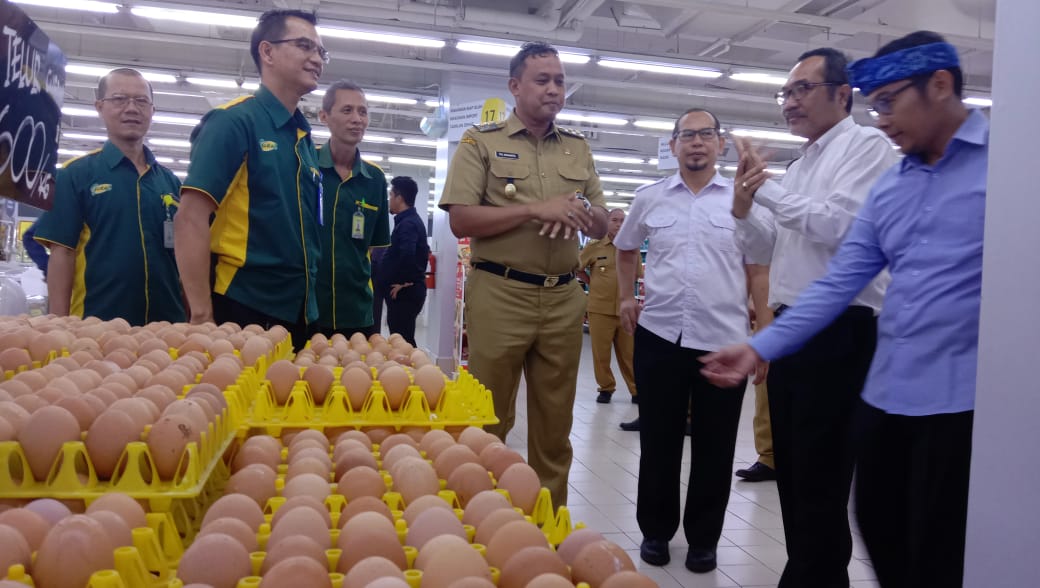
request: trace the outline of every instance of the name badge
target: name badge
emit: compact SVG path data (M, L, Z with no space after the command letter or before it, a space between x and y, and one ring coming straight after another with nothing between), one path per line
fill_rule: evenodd
M516 153L497 151L496 153L496 157L501 158L507 159L518 160L520 156Z
M164 247L168 249L174 249L174 225L172 220L168 219L163 222L163 233Z
M363 239L365 231L365 219L364 215L361 211L357 211L353 214L352 221L352 227L351 236L355 239Z

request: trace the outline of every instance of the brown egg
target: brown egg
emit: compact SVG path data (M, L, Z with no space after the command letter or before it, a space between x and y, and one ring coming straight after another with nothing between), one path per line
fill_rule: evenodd
M216 500L207 510L202 522L203 528L210 522L219 518L226 517L234 518L244 522L255 532L259 529L260 525L265 522L264 513L252 497L242 494L235 494L229 493Z
M328 510L323 502L311 496L300 495L289 498L275 511L271 519L271 524L272 528L276 527L281 519L292 510L296 508L308 508L319 514L322 517L327 528L331 528L331 517Z
M513 505L520 508L527 514L532 514L541 486L540 481L537 474L532 467L524 463L518 463L510 466L498 480L498 488L508 491Z
M22 407L32 415L44 407L49 406L46 401L35 394L29 394L17 398L13 400L14 403Z
M485 447L493 442L500 442L497 437L486 432L482 428L471 426L463 430L458 439L458 442L471 448L478 456Z
M196 539L184 553L178 565L177 577L186 584L195 583L206 584L215 588L235 588L239 579L251 575L252 571L250 557L245 548L231 536L215 533Z
M529 582L526 588L573 588L574 584L569 580L555 574L543 574L536 577Z
M434 365L425 365L415 370L414 379L416 384L423 392L431 409L435 410L446 385L446 381L443 373L440 368Z
M269 569L260 582L260 588L295 588L299 586L306 586L310 588L332 588L332 583L327 568L310 558L298 556L284 559Z
M509 467L517 463L524 463L523 457L519 453L499 442L492 442L485 447L480 454L480 463L494 475L496 479L500 478Z
M129 375L134 381L138 388L144 387L153 375L147 368L140 366L131 366L125 368L123 373Z
M193 400L183 399L170 403L162 413L162 417L177 416L183 416L191 423L193 431L192 441L199 441L199 435L208 429L208 421L206 410L197 402Z
M280 405L284 405L288 399L295 383L300 380L300 375L299 368L291 362L287 360L278 360L273 363L267 368L266 377L270 382L271 386L276 402Z
M455 439L448 433L442 429L431 429L423 435L419 445L420 450L427 453L427 456L433 458L429 454L430 447L437 441L449 441L453 444L455 443Z
M17 404L13 402L0 402L0 417L7 421L17 433L24 425L31 415L28 411Z
M263 464L251 464L241 469L230 477L224 491L229 494L238 493L245 494L251 498L263 509L266 505L268 500L276 495L275 483L276 479L276 472Z
M599 532L589 528L583 528L575 530L568 534L557 550L557 552L561 558L568 566L572 566L579 552L587 545L591 543L604 540L603 535Z
M14 376L13 380L22 382L26 384L35 391L46 385L49 381L44 375L36 370L25 371Z
M224 354L233 354L235 347L233 343L226 339L214 339L207 350L212 358Z
M427 541L437 536L449 534L457 536L465 540L467 539L466 531L454 511L434 508L420 513L408 528L406 544L421 550Z
M358 367L351 367L344 370L341 376L341 381L347 393L348 399L352 409L356 411L361 409L372 385L371 373Z
M92 404L85 400L80 396L63 398L54 403L55 406L68 410L76 419L82 432L86 431L90 426L96 417L97 413Z
M325 468L325 475L333 468L332 460L328 455L327 449L322 449L315 447L304 447L297 451L290 460L290 464L302 459L311 459L320 461Z
M447 481L447 487L455 492L463 508L467 508L471 499L480 492L489 491L494 487L489 473L482 465L475 463L464 463L455 468Z
M450 511L455 514L450 504L439 496L430 494L430 495L421 496L408 504L403 513L402 517L410 527L417 516L426 510L433 508L438 508Z
M404 457L395 464L395 468L392 478L394 490L401 494L407 504L421 496L435 494L440 491L440 483L436 471L424 459L413 457Z
M312 509L296 507L289 511L279 520L279 524L272 529L267 545L268 549L276 546L281 539L294 535L303 535L310 538L327 550L331 545L329 527L324 518Z
M218 388L222 390L235 383L241 371L238 367L229 362L216 361L205 370L200 382L213 384Z
M472 546L464 539L452 534L444 534L428 539L420 551L414 562L413 567L418 570L424 570L427 564L433 559L437 557L439 552L443 550L447 552L456 552L466 550L472 550Z
M261 356L266 356L272 351L273 347L268 339L264 337L254 337L247 338L241 350L241 358L244 364L248 366L254 365Z
M328 457L328 442L323 437L321 440L299 436L304 433L302 432L294 437L288 449L287 456L289 463L300 457L301 452L306 449L315 449L323 455Z
M318 543L306 536L297 535L284 538L273 549L268 549L261 568L261 575L263 575L279 562L292 557L307 557L321 565L328 572L328 559L325 551Z
M0 390L3 390L9 393L11 398L14 398L23 395L32 393L33 389L26 383L22 381L12 379L0 383Z
M27 568L31 568L32 558L31 556L32 552L29 543L21 533L16 528L4 524L0 524L0 570L4 570L4 576L8 575L6 571L10 566L19 564Z
M423 570L422 584L423 588L447 588L462 579L472 577L480 578L490 581L491 575L488 565L476 550L472 548L468 550L442 550L438 552L438 557L431 558Z
M384 577L392 577L404 580L404 575L394 562L382 557L372 556L357 562L344 577L342 588L366 588L374 581Z
M125 494L117 492L109 492L91 502L86 510L87 514L105 511L114 513L124 520L130 529L148 527L145 511L137 501Z
M410 588L410 584L405 580L400 578L383 576L367 584L365 588ZM20 588L18 587L10 587L13 588Z
M369 467L354 467L343 474L338 481L338 492L344 496L348 502L352 501L363 496L369 496L380 499L387 490L382 474Z
M302 378L307 381L314 401L318 405L323 404L332 385L335 380L334 372L326 366L314 365L307 368L304 372Z
M342 528L350 519L359 514L367 512L372 512L382 516L392 523L394 521L392 513L389 507L383 500L369 496L363 496L348 503L346 507L341 511L339 522L339 527Z
M286 479L287 482L298 476L305 474L317 475L327 481L331 470L330 466L326 463L317 458L304 456L306 457L294 460L287 466Z
M203 409L207 422L216 424L217 416L222 414L222 407L213 396L204 392L193 390L185 395L184 400L192 401L196 403ZM200 386L212 386L209 384L200 384Z
M335 438L335 443L337 444L342 441L349 439L354 439L362 443L370 450L372 449L372 442L368 436L364 432L357 430L349 430L342 433Z
M26 504L24 508L38 514L46 520L52 527L60 521L72 514L68 506L58 500L47 498L36 499Z
M169 369L155 374L151 377L147 379L145 383L142 387L146 387L158 385L166 387L179 394L183 389L187 385L194 382L194 378L188 375L186 370L179 368L176 369Z
M217 533L226 535L232 537L242 545L247 551L251 553L258 550L258 543L256 533L247 523L235 518L227 517L210 520L207 524L202 526L199 532L196 536L196 540L201 537L211 534Z
M63 519L53 526L44 539L37 553L33 569L33 578L38 588L83 588L93 573L102 570L112 568L114 564L113 551L115 547L112 543L103 524L85 515L72 515Z
M284 440L291 449L295 443L297 443L309 440L312 441L316 441L327 450L329 443L329 439L320 431L312 429L303 429L290 439ZM285 439L284 434L282 439Z
M418 443L408 435L403 433L397 433L389 435L380 444L379 450L384 460L390 451L399 445L406 445L418 450Z
M370 453L371 449L357 439L347 438L336 443L332 456L333 462L336 462L345 453L350 450L362 450Z
M377 463L375 458L371 452L367 450L358 448L353 448L346 451L336 460L335 467L335 473L338 480L347 472L358 467L365 467L373 470L377 470Z
M504 495L498 492L491 490L484 490L472 496L465 508L462 520L463 523L477 528L484 519L492 512L499 509L510 509L511 505Z
M380 446L380 451L382 458L382 467L393 474L395 464L405 457L410 457L422 459L421 455L417 449L410 445L403 444L399 444L393 447L388 451L381 450L385 444Z
M114 547L132 546L133 544L130 526L116 513L108 511L98 511L86 515L102 524L109 539Z
M601 586L601 588L658 588L658 584L648 577L635 571L630 571L626 570L611 575Z
M294 477L286 482L282 494L285 498L292 498L296 496L310 496L318 500L323 501L330 493L330 488L327 476L325 477L312 473L305 473Z
M218 415L222 413L222 411L228 407L228 403L222 391L214 385L207 383L200 383L191 387L185 398L192 398L195 396L209 398L211 404Z
M379 376L379 380L387 396L392 410L399 410L405 398L405 394L410 384L410 379L406 371L399 366L392 366L383 370Z
M457 444L444 449L434 460L434 467L438 476L443 479L447 479L457 466L467 462L474 463L480 463L478 456L474 451L465 445Z
M101 386L111 383L121 384L126 389L128 393L136 392L139 388L135 380L129 375L124 372L119 372L103 378Z
M123 412L130 416L139 430L143 430L146 426L153 423L157 420L157 416L153 416L154 405L142 398L131 398L121 398L110 404L107 410L111 410Z
M165 386L159 385L152 385L139 390L134 395L135 398L144 398L150 401L158 409L160 413L171 403L177 399L176 395L172 390Z
M247 442L237 451L232 461L231 468L232 473L236 473L245 467L252 464L261 464L266 466L272 470L276 470L281 462L280 450L271 451L271 448L258 444L251 444Z
M85 448L99 478L108 479L112 477L119 459L122 455L128 443L140 440L143 427L139 426L128 413L118 410L108 409L101 413L94 421L88 430L85 440Z
M16 371L20 368L24 368L31 369L32 365L32 358L30 354L26 349L20 348L7 348L0 352L0 367L5 371Z
M487 544L486 559L490 565L501 569L511 555L526 547L535 546L549 548L548 539L537 526L526 521L513 521L501 526Z
M404 550L397 538L396 533L372 531L363 534L351 534L341 533L338 545L342 552L341 557L337 564L337 573L351 573L365 559L375 557L386 560L400 571L406 569L407 561ZM351 520L357 520L361 515Z
M572 566L572 579L576 582L587 582L591 588L599 588L611 576L622 571L636 571L635 566L628 554L616 544L606 540L589 543L579 551Z
M80 426L74 415L66 409L54 406L43 406L30 415L18 432L18 440L28 461L33 477L39 481L45 480L64 443L80 440Z
M509 557L501 571L498 588L525 588L532 579L545 573L553 573L570 580L570 573L568 567L555 552L548 548L531 546L521 549Z
M158 475L163 479L172 480L177 473L187 444L198 438L198 433L195 427L186 414L174 414L161 417L151 428L146 439L149 451L155 464Z
M5 525L18 531L28 544L30 551L36 551L41 544L47 532L51 527L50 523L37 513L23 508L14 508L0 513L0 525ZM0 563L0 570L7 570L6 566ZM0 547L0 552L6 551ZM4 542L0 538L0 545Z

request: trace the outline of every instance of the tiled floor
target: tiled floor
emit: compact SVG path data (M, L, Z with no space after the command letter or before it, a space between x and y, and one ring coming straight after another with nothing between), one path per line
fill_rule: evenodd
M663 588L775 587L786 560L782 523L775 482L747 483L734 478L723 534L717 551L719 568L709 574L694 574L683 567L686 547L681 528L671 543L672 562L663 568L647 565L638 558L638 548L641 538L635 514L639 453L638 434L621 431L617 424L637 416L637 407L627 400L627 391L619 389L613 403L606 405L595 404L596 391L587 334L580 369L572 435L575 457L571 472L569 506L572 522L583 522L627 550L640 571L652 578ZM754 407L754 392L751 388L745 396L733 470L751 465L756 459L751 424ZM857 588L878 587L863 544L854 532L853 559L849 567L851 585ZM509 445L523 452L526 446L526 408L522 389L519 395L517 425L507 440ZM688 475L688 446L684 450L683 479Z

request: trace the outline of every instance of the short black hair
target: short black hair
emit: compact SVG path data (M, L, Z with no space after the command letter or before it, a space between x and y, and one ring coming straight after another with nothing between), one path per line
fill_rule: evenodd
M706 109L697 107L689 108L680 115L676 120L674 125L672 134L673 138L679 133L679 124L682 118L692 113L703 112L711 116L715 123L714 127L717 133L721 135L721 124L719 118L712 112Z
M96 91L96 99L100 100L105 99L107 90L108 80L112 75L120 75L133 77L137 77L144 80L149 90L149 97L154 99L154 93L151 85L137 69L123 67L125 68L117 68L110 71L99 79Z
M392 178L390 183L392 188L398 195L402 197L406 205L410 207L414 207L416 198L418 191L418 186L415 180L408 176L396 176Z
M287 18L299 18L313 25L317 26L317 17L315 13L301 10L289 9L275 9L264 12L259 18L257 26L253 30L250 41L250 53L258 72L262 74L259 50L260 42L280 40L285 33Z
M823 77L824 81L843 85L850 84L847 70L848 58L843 52L833 48L825 47L808 51L799 56L798 63L809 58L818 56L824 58ZM829 97L834 100L838 86L827 86ZM851 113L853 100L851 91L845 107L847 113Z
M341 79L328 87L323 97L322 104L322 111L329 114L335 106L336 95L338 91L343 90L357 91L364 95L365 91L361 86L351 80L345 79Z
M875 58L909 48L930 44L947 42L942 35L931 31L923 30L914 32L888 43L880 48L874 56ZM961 99L963 90L963 73L960 67L945 68L951 73L953 80L953 89L956 96ZM931 78L932 72L910 78L915 84L917 91L923 94L927 81Z
M509 71L510 78L520 79L526 66L526 60L530 57L540 57L548 55L559 56L558 50L550 44L543 42L526 42L521 47L517 54L511 59Z

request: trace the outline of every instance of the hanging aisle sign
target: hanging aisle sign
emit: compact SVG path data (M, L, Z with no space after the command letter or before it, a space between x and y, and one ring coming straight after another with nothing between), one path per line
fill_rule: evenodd
M22 202L46 210L52 208L58 142L64 93L66 58L58 47L17 7L8 0L0 0L0 61L3 67L0 86L0 196Z
M466 130L476 124L504 121L508 116L509 110L504 100L497 98L490 98L484 101L464 103L451 107L446 138L450 141L459 141Z

